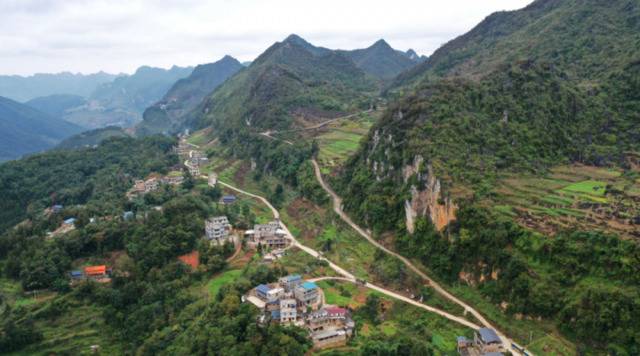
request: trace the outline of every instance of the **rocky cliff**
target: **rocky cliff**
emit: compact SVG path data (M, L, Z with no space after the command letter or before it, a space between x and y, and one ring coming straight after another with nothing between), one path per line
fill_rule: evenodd
M422 156L416 156L412 165L404 166L403 173L404 182L407 183L412 176L417 175L418 185L412 184L410 188L411 198L405 201L406 229L413 234L415 227L415 220L419 217L428 216L437 229L441 230L453 220L454 220L457 209L456 204L449 198L444 196L441 190L441 184L434 174L431 166L427 164L425 173L421 172L422 165L424 160ZM420 190L418 186L423 186Z

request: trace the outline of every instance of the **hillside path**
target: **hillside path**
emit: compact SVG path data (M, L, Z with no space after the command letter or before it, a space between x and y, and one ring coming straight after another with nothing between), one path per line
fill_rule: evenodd
M470 328L477 330L479 326L461 317L454 315L442 310L416 301L400 294L367 282L363 284L363 286L381 293L395 299L400 300L441 316L448 319ZM291 241L293 246L295 246L313 257L326 261L333 270L343 277L324 277L321 279L314 279L318 281L331 279L336 280L347 281L353 283L358 283L355 276L341 267L327 259L319 252L309 247L302 244L296 239L283 222L280 223L286 235ZM277 209L264 197L248 192L224 182L217 180L221 185L237 192L259 200L271 209L274 218L280 220L280 215Z
M406 258L398 253L390 250L377 241L367 232L355 223L343 210L341 197L336 194L324 180L319 166L316 160L312 159L312 163L314 167L316 178L324 190L331 196L333 203L333 209L336 214L363 237L373 245L387 254L395 257L402 261L406 266L417 274L426 281L428 285L432 287L435 291L447 299L463 307L466 313L470 313L485 327L494 329L502 341L506 348L516 355L521 353L511 347L512 340L493 326L486 318L475 309L470 306L447 291L443 288L426 274L418 268Z

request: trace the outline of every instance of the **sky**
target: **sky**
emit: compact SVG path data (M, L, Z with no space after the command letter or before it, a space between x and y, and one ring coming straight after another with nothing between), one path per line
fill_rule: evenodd
M0 0L0 74L30 75L34 73L54 73L64 71L86 73L102 71L113 73L133 73L138 66L146 65L167 68L173 65L186 66L212 62L228 54L242 61L251 61L269 46L295 32L315 45L336 49L351 49L367 47L382 37L393 47L401 50L414 49L420 54L429 55L441 45L471 29L484 18L495 11L520 9L533 0L262 0Z

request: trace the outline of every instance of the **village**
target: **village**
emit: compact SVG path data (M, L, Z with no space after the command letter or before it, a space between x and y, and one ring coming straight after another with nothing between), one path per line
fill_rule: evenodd
M291 274L279 278L277 282L257 285L242 296L242 302L255 306L259 312L256 322L260 325L275 323L283 325L292 325L306 329L316 350L345 346L355 334L356 325L352 317L352 311L347 305L334 305L325 303L325 293L316 283L317 279L305 279L299 274ZM246 247L254 253L262 264L269 265L286 256L294 241L287 234L286 228L278 218L266 223L256 223L247 229L234 228L229 218L224 215L215 215L204 219L202 239L212 246L232 245L236 251ZM456 339L457 351L461 356L502 355L506 349L502 341L492 328L478 328L471 339L461 335ZM136 179L133 185L126 194L127 199L131 201L157 191L163 186L179 186L186 180L182 170L175 169L164 175L152 174L142 179ZM209 187L217 187L219 183L218 176L213 172L204 175L201 171L202 166L208 163L206 156L181 138L174 150L183 160L183 165L192 177L204 179ZM118 272L109 263L79 267L69 272L70 286L75 286L86 280L107 285ZM194 271L200 267L200 256L198 250L194 250L176 258ZM75 217L67 217L51 237L74 230ZM230 193L221 196L218 203L224 206L235 204L238 198ZM125 211L121 216L122 221L131 221L136 219L134 211ZM61 205L57 204L47 209L47 214L58 214L65 208ZM162 206L157 206L153 209L161 211Z

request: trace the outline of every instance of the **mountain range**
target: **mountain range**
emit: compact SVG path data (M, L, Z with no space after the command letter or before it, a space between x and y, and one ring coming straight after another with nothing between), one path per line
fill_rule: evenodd
M138 135L146 135L154 133L175 132L183 122L182 118L187 115L199 105L203 98L211 92L228 78L244 67L241 63L231 56L226 56L216 62L202 65L198 65L188 77L181 79L174 83L161 100L146 109L143 115L143 120L136 130Z
M81 131L82 128L66 121L48 115L30 107L7 98L0 97L0 162L18 158L24 155L41 151L51 148L58 144L61 140Z
M56 74L35 74L31 76L5 75L0 75L0 95L13 100L23 102L39 97L60 94L76 95L83 97L88 97L98 86L112 81L119 76L102 72L87 75L64 72Z

